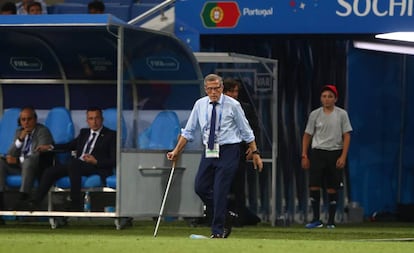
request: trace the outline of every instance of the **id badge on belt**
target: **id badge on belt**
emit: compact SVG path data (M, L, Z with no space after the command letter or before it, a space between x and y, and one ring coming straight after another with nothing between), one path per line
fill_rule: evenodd
M207 145L206 144L205 153L205 157L208 158L219 158L219 144L217 143L215 143L213 149L208 149Z

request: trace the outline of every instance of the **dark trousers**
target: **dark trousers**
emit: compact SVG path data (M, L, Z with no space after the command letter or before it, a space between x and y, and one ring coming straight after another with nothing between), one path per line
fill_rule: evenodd
M203 154L195 180L195 191L207 207L207 210L211 210L212 214L212 225L211 230L212 234L223 234L224 224L227 211L227 199L234 176L238 168L240 155L240 143L220 146L220 151L219 158L205 158L205 154Z
M40 202L48 192L50 188L55 182L58 179L65 176L69 176L71 184L71 190L70 194L72 202L76 205L81 205L81 198L80 194L81 190L81 176L88 176L94 174L102 174L102 171L95 166L75 158L71 158L68 163L63 165L61 164L51 167L45 170L42 176L39 186L38 190L35 196L35 201Z

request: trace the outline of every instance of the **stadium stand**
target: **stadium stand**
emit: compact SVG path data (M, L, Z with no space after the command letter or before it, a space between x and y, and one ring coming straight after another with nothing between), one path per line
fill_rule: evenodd
M86 4L78 3L61 3L59 4L53 5L53 6L51 14L86 14L87 12L87 6Z
M136 17L152 8L164 0L116 0L114 1L103 1L105 5L105 13L113 15L124 21L128 21L131 19ZM65 0L64 2L58 3L53 4L48 6L48 13L53 14L86 14L88 3L92 0Z

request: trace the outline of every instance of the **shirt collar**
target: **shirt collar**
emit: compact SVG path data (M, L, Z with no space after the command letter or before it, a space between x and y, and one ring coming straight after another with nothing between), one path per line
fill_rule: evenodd
M95 131L91 129L90 130L90 134L96 133L96 135L99 135L103 127L101 127L101 128Z
M217 104L222 104L223 100L223 99L225 95L223 93L219 96L221 97L217 100ZM209 103L212 103L211 99L209 97L208 99Z

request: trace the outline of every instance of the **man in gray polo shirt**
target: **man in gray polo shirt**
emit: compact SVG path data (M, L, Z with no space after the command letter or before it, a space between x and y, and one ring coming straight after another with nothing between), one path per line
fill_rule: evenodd
M321 186L323 185L326 189L329 203L327 228L335 228L334 220L336 211L337 194L337 190L342 182L342 173L345 166L350 142L350 133L352 129L347 112L343 109L335 106L338 95L337 88L333 85L326 85L322 88L321 95L321 100L322 106L310 113L302 141L302 155L301 160L302 168L309 171L309 184L310 196L313 213L313 219L310 223L306 224L306 228L322 228L323 224L320 219L320 208ZM311 142L311 152L308 151Z

